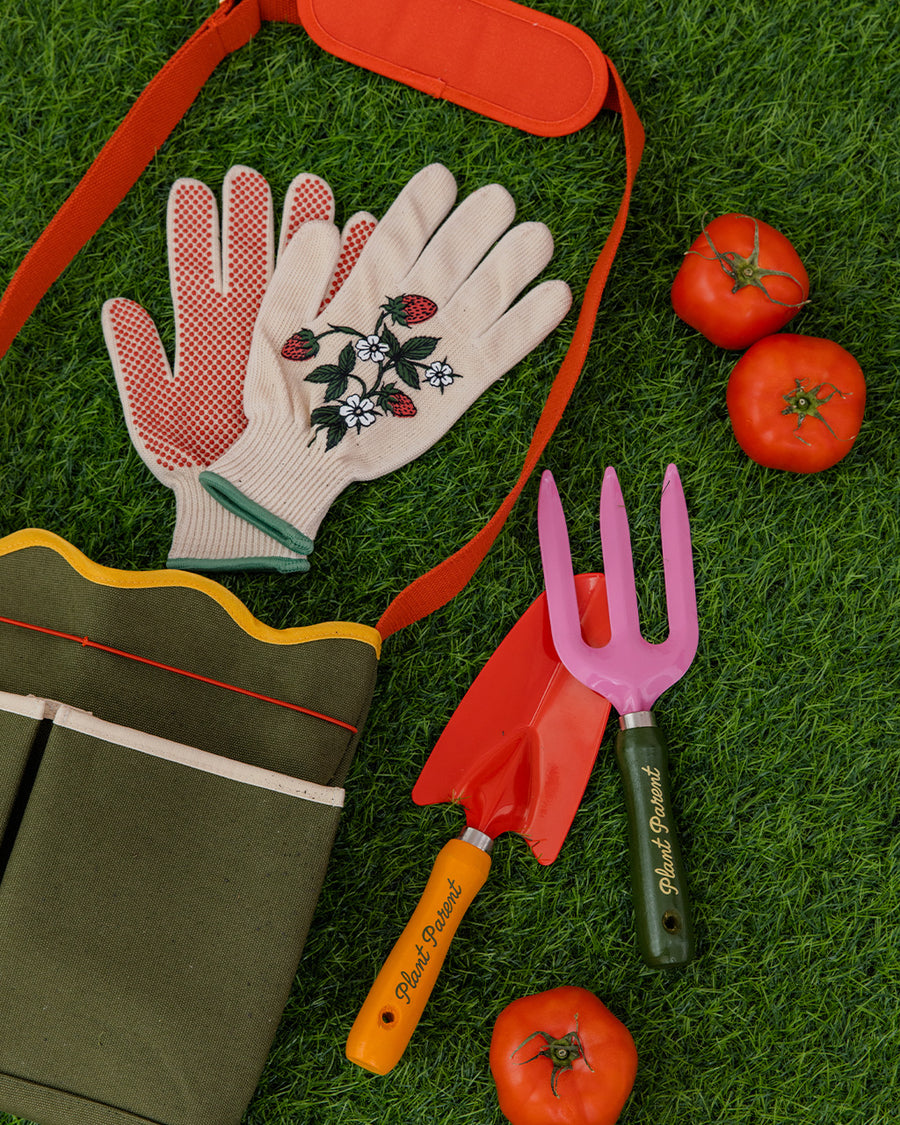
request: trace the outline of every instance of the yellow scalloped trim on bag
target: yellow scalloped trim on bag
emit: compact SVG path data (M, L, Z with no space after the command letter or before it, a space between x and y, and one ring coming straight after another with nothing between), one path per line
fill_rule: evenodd
M307 626L276 629L258 620L234 594L210 578L180 570L126 571L108 567L94 562L63 538L47 530L28 528L0 538L0 557L28 548L39 547L54 551L86 579L100 585L125 589L176 587L196 590L217 602L241 629L252 637L270 644L290 645L335 638L356 640L370 645L380 657L382 638L375 628L356 623L333 621Z

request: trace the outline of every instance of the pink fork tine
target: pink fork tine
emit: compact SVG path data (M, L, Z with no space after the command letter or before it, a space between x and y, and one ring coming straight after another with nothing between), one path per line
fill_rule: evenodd
M613 638L636 637L640 635L639 614L635 583L629 524L620 485L614 468L607 467L602 481L600 505L600 529L604 571L607 587L611 633Z
M565 518L554 478L548 470L542 474L539 491L538 520L540 546L553 639L559 658L572 675L599 693L599 688L594 684L592 656L595 650L583 640L578 611L570 546Z
M670 464L666 470L660 504L660 523L669 630L666 640L655 645L648 642L641 636L628 519L617 475L612 467L607 468L602 485L600 505L601 542L607 586L612 637L616 647L605 654L597 654L614 694L608 696L621 715L650 710L660 695L683 675L695 655L698 641L697 613L688 517L682 486L676 466Z
M671 811L666 749L651 708L661 694L686 672L696 651L699 636L688 515L677 467L667 466L660 504L660 518L669 633L664 642L652 645L641 635L628 520L616 472L610 466L604 474L600 505L600 526L611 632L610 643L598 649L586 644L581 635L567 527L556 485L549 471L542 475L538 511L538 526L552 636L559 658L572 675L610 700L620 715L616 749L628 807L632 885L639 945L645 962L656 967L683 964L694 955L694 940L680 850Z
M669 631L669 636L662 646L673 664L685 671L691 663L698 647L699 631L689 519L681 481L676 466L671 463L666 470L660 504L660 522Z

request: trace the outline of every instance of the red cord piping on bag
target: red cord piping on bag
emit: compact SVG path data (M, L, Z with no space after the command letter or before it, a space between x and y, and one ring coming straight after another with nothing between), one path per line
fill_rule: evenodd
M83 647L92 648L112 655L121 657L196 680L212 686L218 687L265 702L286 708L338 726L355 734L359 729L349 723L304 707L179 668L93 641L88 638L0 616L0 624L6 624L77 643Z

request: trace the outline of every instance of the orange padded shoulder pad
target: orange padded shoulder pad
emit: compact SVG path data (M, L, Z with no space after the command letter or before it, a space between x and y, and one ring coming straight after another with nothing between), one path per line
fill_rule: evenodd
M528 132L544 136L559 136L579 130L596 116L606 100L609 76L607 60L595 42L585 33L563 21L509 0L362 0L297 0L298 15L307 32L321 48L347 61Z

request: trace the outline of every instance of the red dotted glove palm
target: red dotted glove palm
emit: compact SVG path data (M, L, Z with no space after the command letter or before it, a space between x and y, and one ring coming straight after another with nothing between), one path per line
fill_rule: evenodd
M244 379L255 322L275 265L273 206L268 182L253 169L235 165L224 177L221 243L216 198L205 184L190 178L177 180L170 193L167 218L168 258L176 331L174 371L152 319L140 305L121 297L105 302L102 314L103 328L132 442L150 471L176 495L176 522L167 565L207 571L257 569L291 572L309 569L307 560L216 503L199 485L199 473L228 451L247 426L243 405ZM334 201L330 187L316 175L304 174L295 177L286 194L280 236L279 255L304 222L334 219ZM360 212L349 221L342 236L340 255L321 303L324 307L339 290L376 223L370 215Z

